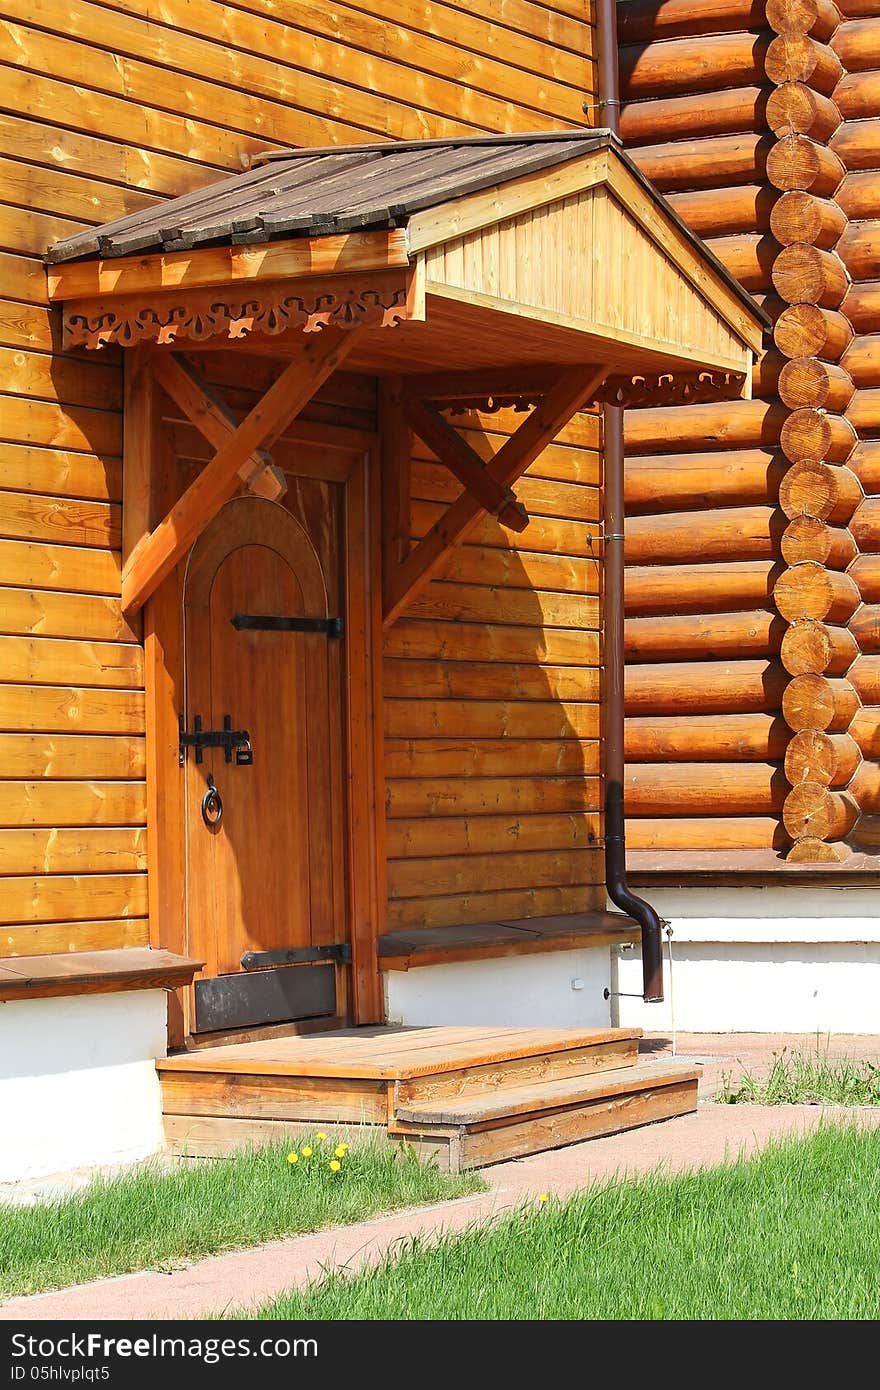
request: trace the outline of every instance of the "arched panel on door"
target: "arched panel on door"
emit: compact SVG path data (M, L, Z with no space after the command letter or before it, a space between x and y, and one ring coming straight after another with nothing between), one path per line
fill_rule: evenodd
M183 590L187 730L211 731L216 744L190 750L186 762L187 907L188 949L207 963L195 995L196 1032L336 1014L336 968L325 964L242 971L242 962L267 957L273 967L284 953L343 943L347 937L342 876L343 797L338 753L342 715L340 689L332 689L328 646L334 639L328 621L327 587L317 554L302 526L282 506L256 497L232 500L205 531L191 554ZM219 824L207 824L202 812L204 797L214 789L224 807ZM242 749L231 749L221 740L224 726L241 735Z

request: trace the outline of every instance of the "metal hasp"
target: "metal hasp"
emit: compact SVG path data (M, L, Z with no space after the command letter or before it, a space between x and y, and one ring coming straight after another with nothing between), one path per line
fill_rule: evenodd
M329 637L339 638L343 632L343 623L340 617L317 618L235 613L231 620L233 627L238 630L321 633Z
M193 733L186 732L185 718L182 713L179 717L179 762L182 767L185 763L187 748L192 747L195 751L195 762L200 765L203 761L203 750L207 748L218 747L223 749L225 762L231 765L234 753L236 765L251 765L253 761L253 753L249 734L247 730L233 730L231 716L224 715L223 730L203 730L201 716L197 713L193 719Z
M349 964L353 961L350 943L339 943L312 947L292 948L261 952L248 951L243 954L240 963L243 970L250 971L293 965L329 962L340 964Z

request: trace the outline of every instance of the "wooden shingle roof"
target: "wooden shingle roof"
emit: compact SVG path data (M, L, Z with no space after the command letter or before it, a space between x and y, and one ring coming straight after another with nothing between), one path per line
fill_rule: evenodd
M56 243L46 257L52 264L88 256L115 257L139 253L187 250L210 244L259 242L282 236L318 235L401 226L416 212L576 158L607 144L612 137L605 129L532 135L475 137L298 150L264 156L251 170Z

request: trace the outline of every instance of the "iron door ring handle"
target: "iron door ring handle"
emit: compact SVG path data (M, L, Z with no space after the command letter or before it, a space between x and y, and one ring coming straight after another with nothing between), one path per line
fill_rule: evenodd
M214 783L213 776L209 774L208 785L201 802L201 812L204 823L209 829L216 829L221 823L223 815L223 802L219 791Z

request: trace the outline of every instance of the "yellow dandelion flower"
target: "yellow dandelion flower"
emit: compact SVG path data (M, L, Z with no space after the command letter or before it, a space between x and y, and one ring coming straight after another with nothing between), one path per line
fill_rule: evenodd
M545 1193L538 1194L538 1202L543 1205L549 1201L549 1195Z
M302 1156L307 1158L312 1156L313 1151L311 1147L305 1145L302 1149Z
M334 1150L335 1157L340 1159L344 1157L348 1148L348 1144L340 1143Z
M316 1139L323 1142L327 1140L327 1135L323 1132L317 1132Z
M341 1167L341 1163L336 1159L330 1161L329 1167L332 1172L336 1172L340 1171Z
M294 1151L288 1154L287 1158L287 1162L292 1165L298 1162L299 1158L299 1153Z

